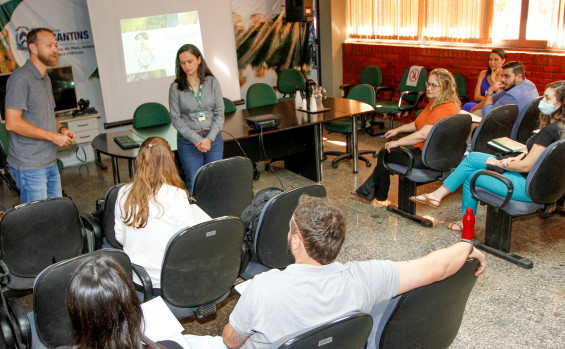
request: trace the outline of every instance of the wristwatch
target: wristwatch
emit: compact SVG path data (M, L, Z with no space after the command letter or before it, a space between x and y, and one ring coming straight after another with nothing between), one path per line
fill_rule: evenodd
M494 92L489 92L491 93L488 92L484 94L486 95L484 96L490 96L494 95Z
M460 242L465 242L470 244L471 245L471 249L469 253L469 255L473 253L474 249L474 244L473 240L465 239L462 238L461 240L460 238Z
M61 133L61 131L64 127L65 129L65 126L61 126L58 130L58 133Z

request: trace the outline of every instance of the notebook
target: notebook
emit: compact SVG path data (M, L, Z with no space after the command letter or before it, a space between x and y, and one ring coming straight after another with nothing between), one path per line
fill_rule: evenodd
M495 146L496 147L503 150L503 151L512 152L525 152L527 148L526 145L523 144L513 140L507 137L499 137L501 138L496 138L491 141Z

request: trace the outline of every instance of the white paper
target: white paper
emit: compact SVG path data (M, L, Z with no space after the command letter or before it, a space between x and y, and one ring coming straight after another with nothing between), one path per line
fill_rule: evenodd
M480 123L482 119L482 117L464 110L460 110L459 113L460 114L467 114L471 116L473 124L474 123Z
M240 295L244 293L245 290L251 281L251 279L249 280L247 280L234 286L235 289Z
M153 341L172 340L180 344L183 348L190 349L190 347L182 335L184 328L166 305L161 297L157 297L141 305L141 306L145 322L145 335Z
M195 224L197 224L211 220L213 219L197 205L196 204L192 204L190 205L192 214L195 221Z

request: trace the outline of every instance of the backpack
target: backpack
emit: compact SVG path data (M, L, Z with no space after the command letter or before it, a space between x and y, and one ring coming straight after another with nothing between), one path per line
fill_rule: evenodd
M250 247L252 246L259 219L263 208L268 201L275 196L284 191L280 188L274 187L270 187L260 190L254 197L250 205L246 207L241 216L241 220L243 221L245 229L244 241L248 243Z

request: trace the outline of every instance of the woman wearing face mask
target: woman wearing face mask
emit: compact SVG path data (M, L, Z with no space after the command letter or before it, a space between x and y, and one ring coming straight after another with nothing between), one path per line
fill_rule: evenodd
M465 213L467 208L472 208L475 214L478 203L472 196L470 190L470 182L475 174L486 169L486 165L491 164L507 170L502 174L511 181L514 189L511 199L521 201L532 201L525 192L526 176L547 146L565 137L565 81L561 80L547 85L543 98L538 105L541 113L540 126L540 132L534 135L526 142L527 152L515 157L499 160L493 155L476 152L472 152L462 161L451 175L445 180L443 185L434 192L411 197L412 201L438 208L443 198L463 185L462 213ZM476 180L476 185L482 187L502 196L506 195L507 187L499 181L488 176L481 176ZM448 225L450 229L457 231L462 230L462 222L455 222Z

